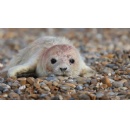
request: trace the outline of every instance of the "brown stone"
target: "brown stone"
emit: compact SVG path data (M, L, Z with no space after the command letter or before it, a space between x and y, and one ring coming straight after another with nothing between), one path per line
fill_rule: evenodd
M50 86L52 86L52 82L50 80L47 85Z
M70 87L75 88L77 86L71 83L65 83L65 85Z
M18 78L17 80L19 81L21 85L25 85L26 83L26 78Z
M58 79L61 81L65 80L64 79L64 77L60 76L58 76Z
M13 92L9 93L10 100L11 99L12 99L15 100L13 99L19 100L20 98L20 96L14 92Z
M43 89L47 91L50 91L50 88L48 86L44 86Z
M106 54L108 55L104 55L103 57L110 58L110 59L114 57L114 54Z
M32 94L34 89L33 87L28 87L27 89L26 87L26 92L30 94Z
M35 80L33 77L28 77L27 80L28 83L32 85L34 84Z
M126 74L130 74L130 68L127 68L126 72L128 73Z
M30 97L34 99L37 99L38 98L38 94L31 94Z
M90 93L88 94L92 100L96 100L96 95Z
M51 93L54 94L58 92L59 88L55 86L50 86L49 88L51 89Z
M26 87L30 87L30 84L26 84Z
M58 86L59 84L55 81L51 84L54 86Z
M101 87L106 88L109 86L106 84L102 84Z
M102 83L107 85L109 87L113 86L112 85L109 78L106 76L102 79Z

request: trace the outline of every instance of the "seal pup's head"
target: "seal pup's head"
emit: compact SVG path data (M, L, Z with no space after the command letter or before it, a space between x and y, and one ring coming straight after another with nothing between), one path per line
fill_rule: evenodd
M81 69L80 66L80 55L77 49L74 47L70 45L66 44L57 44L59 45L55 45L48 49L42 54L41 59L39 59L39 62L40 66L38 66L39 70L38 71L41 76L44 75L52 74L52 73L56 75L71 76L75 77L75 76L79 75L80 69Z

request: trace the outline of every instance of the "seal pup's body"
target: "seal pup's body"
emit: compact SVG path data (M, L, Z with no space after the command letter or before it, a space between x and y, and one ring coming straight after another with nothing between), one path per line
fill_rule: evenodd
M75 77L82 74L86 74L86 76L89 76L93 74L94 72L90 67L86 66L86 65L81 56L79 52L73 45L71 41L65 38L58 37L43 37L35 41L30 45L27 47L19 51L19 53L11 60L9 64L6 68L5 70L9 71L8 72L8 76L11 77L15 77L20 74L24 73L35 72L37 76L46 76L50 74L61 75L70 76Z

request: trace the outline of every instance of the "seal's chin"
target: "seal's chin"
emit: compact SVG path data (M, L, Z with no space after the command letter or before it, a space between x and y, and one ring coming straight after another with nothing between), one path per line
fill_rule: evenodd
M57 73L53 73L57 76L71 76L71 74L67 72L61 72Z

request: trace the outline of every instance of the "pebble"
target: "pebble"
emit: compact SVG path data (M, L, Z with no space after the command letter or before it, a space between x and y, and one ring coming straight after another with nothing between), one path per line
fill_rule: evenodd
M76 94L76 90L75 89L71 89L70 91L69 89L70 94Z
M129 89L126 87L120 87L120 89L125 90Z
M96 93L96 97L99 99L103 97L104 95L104 93L103 93L99 91L99 92Z
M2 66L4 65L0 63L0 68L4 67Z
M64 79L64 78L65 77L61 76L56 77L61 81L65 80Z
M59 100L59 96L55 96L51 99L54 100Z
M58 95L59 99L62 100L63 100L63 99L62 95Z
M49 81L57 81L57 78L54 76L49 76L51 77L47 77L46 80Z
M10 99L15 100L19 100L20 98L20 97L17 93L13 92L10 92L9 95Z
M112 96L117 95L113 92L108 92L107 94L108 96Z
M113 69L105 67L103 70L104 73L108 75L108 73L112 73L113 71Z
M58 86L59 85L58 82L55 81L51 84L54 86Z
M88 88L90 86L88 84L84 84L84 87Z
M11 86L12 87L18 87L19 86L19 82L17 81L16 81L12 83Z
M48 86L44 86L43 89L47 91L50 91L50 88Z
M76 79L79 84L83 84L86 83L86 79L82 77L80 77L76 78Z
M2 93L5 88L1 86L0 87L0 90Z
M89 97L90 95L91 100L96 100L96 95L92 93L88 93Z
M107 85L109 87L113 86L112 85L110 79L108 77L104 77L102 80L102 83Z
M6 93L2 95L5 99L6 98L8 97L8 93L7 95Z
M20 95L22 94L21 90L19 89L15 89L14 92Z
M42 88L47 85L43 82L42 82L40 83L39 83L41 88Z
M71 88L75 88L77 86L71 83L65 83L65 85L71 87Z
M69 83L73 83L75 81L72 79L68 79L67 82Z
M0 76L0 83L3 83L4 82L4 78L1 78Z
M79 90L83 90L83 86L81 85L79 85L75 87L77 88L75 89Z
M118 70L119 67L118 66L114 66L113 69L114 70Z
M6 87L3 91L3 93L8 92L10 90L7 88Z
M30 87L30 84L27 84L24 86L29 87Z
M127 74L130 74L130 68L127 68L126 70Z
M65 85L61 86L60 85L60 89L64 91L70 90L70 87L68 86L63 86Z
M38 94L31 94L30 97L34 99L38 99Z
M130 68L130 63L126 66L129 68Z
M20 78L16 79L20 82L21 85L25 85L26 83L26 78L24 77L25 78Z
M2 93L2 91L0 91L0 96Z
M113 68L115 65L116 64L107 64L106 67Z
M47 86L52 86L53 81L52 83L52 81L48 81Z
M33 77L28 77L27 80L28 83L32 85L34 84L35 80Z
M119 81L116 81L112 83L112 86L117 88L118 87L123 87L123 82Z
M40 93L39 98L44 98L49 94L43 94L45 93L41 94Z
M90 100L90 99L89 95L85 94L80 94L79 97L80 100Z
M4 88L10 89L11 87L9 85L2 83L0 83L0 86Z
M22 86L20 86L19 89L21 90L25 90L26 88L26 86L24 85Z
M89 84L91 83L91 79L89 78L87 78L86 83Z
M96 85L97 83L97 79L92 79L91 82L91 84Z

